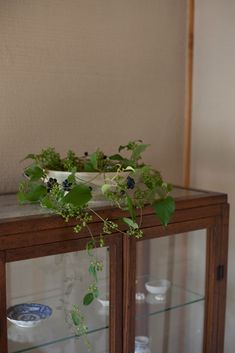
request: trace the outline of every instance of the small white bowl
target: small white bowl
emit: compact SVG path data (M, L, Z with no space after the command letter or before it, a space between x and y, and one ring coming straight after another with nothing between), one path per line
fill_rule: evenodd
M146 290L150 293L152 294L159 295L164 295L169 288L170 288L171 284L172 283L168 280L164 279L158 279L160 280L155 280L148 282L145 283Z
M101 303L103 307L108 307L109 305L109 300L108 296L102 296L104 297L99 297L98 296L97 301Z

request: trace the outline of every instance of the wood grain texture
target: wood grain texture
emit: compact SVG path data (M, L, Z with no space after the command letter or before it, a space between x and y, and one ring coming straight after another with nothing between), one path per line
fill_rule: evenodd
M111 234L106 237L105 244L110 250L110 319L109 353L129 353L134 351L135 323L136 262L136 251L137 243L161 237L183 233L200 229L208 229L207 245L206 282L204 336L204 353L223 353L225 310L225 305L228 240L228 212L227 195L209 192L181 197L176 200L176 212L167 228L162 227L150 207L144 208L142 228L144 232L144 238L138 240L118 234ZM20 219L5 219L0 222L0 273L1 277L0 286L0 319L2 332L0 341L1 353L7 353L6 324L6 285L5 262L9 262L70 252L85 249L89 236L88 231L83 231L79 236L73 233L73 221L67 224L52 215L46 217L40 215L32 217L24 216ZM119 210L106 208L101 211L103 216L108 216L115 220L121 215ZM98 239L102 226L97 218L89 225L94 235ZM218 281L217 274L217 268L224 265L224 278Z
M192 103L193 91L192 93L193 87L193 65L194 43L194 19L195 5L194 0L188 0L187 3L188 10L187 19L187 53L186 70L185 93L185 108L184 131L184 148L183 152L184 158L183 157L184 179L184 187L190 187L190 180L191 158L191 152L192 118Z
M123 313L122 309L123 305L123 256L122 258L123 250L122 246L123 244L122 239L122 235L116 233L115 240L111 241L109 254L110 256L110 301L109 324L110 329L109 344L109 352L111 353L122 352L123 346Z
M124 303L123 308L124 325L123 328L123 352L126 353L130 352L134 352L135 325L135 305L136 271L136 239L126 237L122 240L124 241L123 246L123 254L124 276L124 280L123 303Z
M225 323L226 301L225 301L227 289L228 257L228 250L229 214L229 206L230 205L226 204L221 207L221 222L220 235L221 233L220 240L220 255L219 257L220 261L220 265L222 265L224 269L223 272L223 278L218 282L219 287L218 306L218 313L219 321L218 319L217 343L217 347L218 353L224 351L224 345Z

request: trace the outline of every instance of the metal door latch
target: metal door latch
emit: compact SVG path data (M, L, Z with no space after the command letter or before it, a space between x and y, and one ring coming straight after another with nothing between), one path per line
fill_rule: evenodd
M220 265L218 266L217 267L217 272L216 277L218 281L219 281L223 280L224 276L224 265Z

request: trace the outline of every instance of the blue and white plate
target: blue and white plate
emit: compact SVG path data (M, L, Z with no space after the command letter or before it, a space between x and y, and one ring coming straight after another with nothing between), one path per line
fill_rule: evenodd
M35 326L43 320L46 319L51 316L52 312L52 309L48 306L42 304L32 303L22 303L24 304L20 304L13 306L9 307L7 310L7 319L14 324L21 327L31 327Z

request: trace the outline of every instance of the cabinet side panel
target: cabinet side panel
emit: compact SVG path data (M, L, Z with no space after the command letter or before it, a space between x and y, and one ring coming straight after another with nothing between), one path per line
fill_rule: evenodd
M215 225L208 229L207 249L206 294L205 330L204 335L204 353L209 353L213 352L218 353L223 353L224 349L224 337L225 315L226 293L227 254L228 242L228 206L226 205L222 207L221 216L215 219Z
M222 273L222 277L219 283L219 294L218 311L219 309L218 318L218 331L217 340L218 338L217 346L218 352L224 352L224 343L225 321L226 302L227 276L227 272L228 250L228 235L229 213L229 206L230 205L226 204L222 206L222 220L221 225L220 248L220 262L223 269Z

